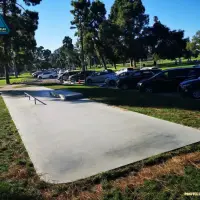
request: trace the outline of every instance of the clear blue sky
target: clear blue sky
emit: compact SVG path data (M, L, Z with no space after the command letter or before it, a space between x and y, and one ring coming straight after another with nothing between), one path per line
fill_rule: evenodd
M43 46L53 51L61 46L64 36L69 36L74 38L74 31L70 29L70 22L73 18L70 12L71 8L70 4L71 0L42 0L41 4L31 9L39 12L39 27L36 34L36 38L38 46ZM172 29L181 29L185 30L185 37L192 37L200 28L199 24L200 16L200 0L143 0L143 3L146 9L146 13L150 15L151 23L152 25L153 16L158 16L160 21ZM114 0L101 0L105 3L108 14L109 12Z

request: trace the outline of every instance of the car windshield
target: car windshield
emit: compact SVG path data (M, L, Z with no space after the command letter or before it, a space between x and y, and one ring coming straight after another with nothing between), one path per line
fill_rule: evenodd
M162 77L164 73L162 72L160 72L156 74L149 79L159 78Z
M140 71L136 71L136 72L131 75L134 77L142 75L141 74L141 72Z

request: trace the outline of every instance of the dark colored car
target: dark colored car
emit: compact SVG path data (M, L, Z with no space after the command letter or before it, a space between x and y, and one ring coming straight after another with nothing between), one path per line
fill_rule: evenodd
M62 75L58 77L58 80L63 81L67 81L70 76L80 73L80 71L69 71L71 72L66 72L62 74Z
M107 69L103 71L109 73L113 73L115 72L111 69Z
M194 79L200 76L200 68L175 68L177 69L173 69L165 70L158 74L148 79L140 81L137 85L137 88L142 92L151 92L149 93L156 92L174 92L178 90L179 84L185 80Z
M80 72L69 77L70 82L71 81L75 81L78 82L79 80L83 80L94 73L94 71L85 71L85 74L84 72Z
M200 99L200 78L199 78L197 79L196 79L185 81L181 83L180 83L179 87L179 91L182 96L186 96L191 97L196 99Z
M159 70L153 71L155 70L139 70L134 72L130 75L131 76L125 77L123 79L123 77L118 80L117 83L117 87L121 89L132 89L136 88L138 82L144 79L150 78L151 77L155 75L155 73L161 72Z

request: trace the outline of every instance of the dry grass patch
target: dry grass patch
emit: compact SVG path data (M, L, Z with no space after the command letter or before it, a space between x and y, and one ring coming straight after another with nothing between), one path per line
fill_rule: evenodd
M161 176L169 174L184 175L184 167L187 165L194 165L194 166L199 168L200 167L200 163L198 163L200 160L200 152L197 152L188 154L185 155L177 156L169 160L164 163L148 167L143 168L136 176L130 176L123 178L117 180L113 182L113 186L117 187L123 190L128 186L129 187L134 187L143 184L145 180L150 180L158 178Z
M159 177L161 177L165 175L173 174L181 176L185 175L184 174L184 170L186 165L192 165L200 169L200 152L193 152L195 153L191 153L174 157L161 164L154 165L149 167L145 167L140 170L136 175L129 175L126 177L120 178L116 180L109 183L110 187L118 188L124 192L127 188L132 189L138 187L144 184L145 181L150 180L158 180L159 182ZM97 185L93 188L94 192L89 192L87 191L81 192L77 199L82 200L94 200L94 199L98 200L102 199L104 192L100 183L99 185Z

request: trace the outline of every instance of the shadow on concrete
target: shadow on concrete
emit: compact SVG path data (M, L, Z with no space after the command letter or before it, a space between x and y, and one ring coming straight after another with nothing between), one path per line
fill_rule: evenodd
M10 96L14 96L12 97L19 96L25 96L24 93L27 93L32 96L37 97L47 97L51 98L49 97L53 98L52 97L50 94L50 90L41 90L35 91L37 90L33 91L35 90L25 90L19 89L21 90L16 89L15 90L1 91L3 95Z
M83 98L79 99L75 99L65 100L65 101L63 100L58 97L54 97L50 94L51 90L21 90L23 89L19 90L15 89L17 90L2 91L2 94L11 97L22 97L27 98L28 101L29 99L29 97L25 96L24 92L30 95L39 99L41 98L45 98L44 102L50 101L59 102L63 103L68 102L75 104L79 103L78 104L91 102L91 100ZM59 93L64 93L68 90L57 90L53 91ZM30 100L30 101L34 101L32 97ZM37 103L38 105L40 104L38 103Z

